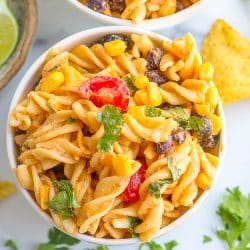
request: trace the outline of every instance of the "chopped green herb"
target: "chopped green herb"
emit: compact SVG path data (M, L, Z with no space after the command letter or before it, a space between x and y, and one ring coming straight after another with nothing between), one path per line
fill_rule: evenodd
M178 167L176 163L176 161L174 157L172 157L174 156L170 157L167 159L168 163L168 167L172 175L173 182L174 182L179 179L180 175L181 175L181 171Z
M159 182L151 183L149 186L149 191L152 196L156 198L160 198L161 196L161 192L160 192L162 187L166 184L170 184L173 183L173 179L171 178L164 178L166 179L161 179L157 181Z
M4 246L7 247L12 250L18 250L16 243L12 240L7 240L6 242L5 240Z
M68 117L66 121L69 125L70 124L76 121L75 120L75 119L71 117Z
M222 203L219 207L217 212L220 217L224 227L222 230L218 230L217 234L220 239L226 242L230 250L249 250L250 240L250 195L246 196L242 194L238 187L231 190L227 189L228 193L225 195Z
M122 78L122 79L126 84L129 89L131 95L135 95L134 94L137 90L136 86L134 85L135 77L135 76L130 73L131 74L128 74L123 77Z
M162 109L151 106L147 106L145 109L145 115L149 117L159 117L161 114L161 110Z
M48 235L49 240L47 243L43 243L39 244L38 249L39 250L69 250L71 249L66 246L72 246L77 244L81 241L68 235L55 228L53 228L49 230Z
M172 250L178 245L177 241L174 240L166 243L165 244L165 249L168 250Z
M196 116L190 116L188 120L180 120L179 123L180 127L181 127L186 130L191 130L198 133L200 132L204 124L204 122L200 117Z
M97 250L108 250L110 249L106 246L97 246Z
M136 217L134 217L128 216L129 224L130 222L129 230L132 234L133 239L134 238L139 236L134 230L136 226L140 224L142 221L140 218Z
M28 143L24 143L23 145L22 143L21 151L23 152L29 150L30 150L30 145L29 147Z
M179 120L184 120L188 119L188 115L182 107L175 107L165 110L161 110L161 116L162 116L166 118L172 118L178 121Z
M210 236L204 235L203 238L203 243L205 244L212 241L212 238Z
M61 215L63 219L67 219L71 217L75 216L74 208L78 208L79 206L75 198L73 190L71 183L67 180L61 180L59 181L54 181L54 185L58 190L58 194L54 196L52 200L48 201L48 205L52 210L53 212Z
M139 250L141 250L145 249L145 245L148 249L153 250L164 250L162 246L159 244L153 241L145 243L144 243L140 245Z
M103 152L107 152L111 150L111 147L114 142L118 140L121 132L124 121L123 117L119 110L115 107L111 105L106 105L102 113L97 114L97 119L103 124L104 128L104 134L97 146L98 150L99 150Z
M149 117L157 117L172 118L178 121L181 120L186 120L188 119L188 115L182 107L175 107L165 110L155 107L151 106L147 106L145 110L145 115Z

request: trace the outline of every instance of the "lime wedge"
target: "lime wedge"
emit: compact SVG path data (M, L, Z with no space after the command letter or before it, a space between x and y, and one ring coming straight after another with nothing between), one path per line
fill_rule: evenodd
M8 5L7 0L0 0L0 67L7 60L13 51L16 45L18 38L18 25L16 20L13 14L8 7Z

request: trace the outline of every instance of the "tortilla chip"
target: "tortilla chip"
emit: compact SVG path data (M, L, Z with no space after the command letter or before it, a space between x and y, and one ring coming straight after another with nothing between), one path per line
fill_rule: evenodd
M8 181L0 181L0 200L1 200L8 197L16 192L16 188L15 185Z
M215 68L215 74L214 79L223 103L226 104L243 99L250 98L250 41L233 28L223 20L217 20L211 29L204 41L202 47L202 53L203 61L212 63Z

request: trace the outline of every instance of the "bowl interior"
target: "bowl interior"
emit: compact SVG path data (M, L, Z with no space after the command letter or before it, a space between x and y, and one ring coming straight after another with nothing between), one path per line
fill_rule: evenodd
M118 33L128 34L133 33L144 34L149 36L155 40L166 40L167 38L152 32L130 27L104 27L92 29L77 33L63 40L55 45L53 46L61 49L62 51L69 50L81 43L88 45L92 44L101 37L107 34ZM12 110L27 93L35 87L40 78L40 72L46 57L47 51L37 59L27 72L16 90L9 109L9 117ZM94 237L83 234L76 234L78 239L87 241L95 244L112 245L134 244L139 241L136 239L98 239ZM17 151L14 139L15 131L7 125L6 141L7 145L7 150L11 168L15 168L17 164ZM166 233L169 230L173 228L180 223L197 208L206 197L209 191L204 191L199 196L193 207L188 209L183 215L164 228L159 231L156 237ZM50 217L46 213L42 212L40 208L32 198L28 191L27 191L19 185L21 191L33 208L43 217L52 224L55 224ZM219 154L220 160L220 165L217 169L220 170L223 156L223 146L225 142L225 127L224 125L221 135ZM221 104L219 104L219 111L225 123L223 110ZM219 173L217 172L217 178Z
M138 23L134 23L130 20L127 20L116 17L108 16L101 13L95 11L89 8L88 7L77 0L68 0L72 5L81 11L95 19L102 22L103 23L118 25L130 26L142 28L149 30L159 30L165 28L171 27L178 24L183 22L189 18L197 12L202 9L208 0L201 0L193 4L187 8L181 11L175 13L168 16L152 19L143 20L142 22Z
M19 38L16 47L11 55L7 60L4 65L1 66L0 71L0 88L4 86L14 75L19 69L22 65L27 55L28 51L30 47L35 33L37 20L36 5L36 0L18 0L20 1L13 0L9 0L10 8L13 12L17 20L19 28Z

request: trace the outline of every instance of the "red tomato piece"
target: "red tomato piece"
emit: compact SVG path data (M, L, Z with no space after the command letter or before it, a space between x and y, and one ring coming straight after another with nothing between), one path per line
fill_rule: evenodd
M87 99L93 102L97 107L101 107L108 104L115 106L121 110L122 112L126 111L129 103L129 96L130 98L129 90L127 86L121 79L113 77L107 76L97 76L90 79L85 82L79 87L78 92L82 98Z
M127 187L122 194L123 200L126 202L135 202L139 200L140 200L139 191L140 184L145 181L145 175L148 167L147 166L144 161L140 161L141 165L140 169L134 174L131 176L130 181Z

